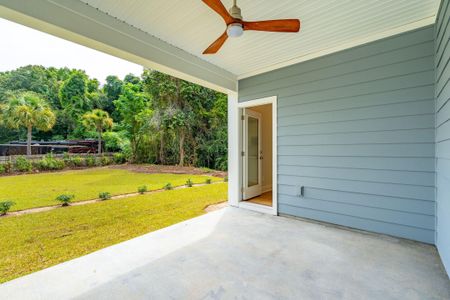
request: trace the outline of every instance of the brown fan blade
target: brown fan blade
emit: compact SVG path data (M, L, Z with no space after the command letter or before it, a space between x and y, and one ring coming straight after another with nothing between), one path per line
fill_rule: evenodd
M207 48L203 53L204 54L213 54L217 53L219 49L220 49L227 39L228 37L226 30L222 35Z
M300 29L300 20L296 19L283 19L279 20L270 20L264 21L246 22L242 22L244 30L268 31L273 32L298 32Z
M203 2L220 15L224 20L227 25L234 22L234 20L232 16L229 13L220 0L202 0Z

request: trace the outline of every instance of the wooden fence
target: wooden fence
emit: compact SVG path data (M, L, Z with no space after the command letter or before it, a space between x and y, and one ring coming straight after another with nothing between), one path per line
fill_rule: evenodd
M73 157L87 157L91 156L96 157L108 157L112 158L114 154L115 153L111 153L107 152L109 153L96 154L90 153L76 153L56 154L52 154L52 157L56 158ZM0 156L0 163L4 163L9 162L14 163L17 159L19 157L26 157L28 160L33 161L37 161L48 155L49 154L38 154L40 155L35 155L27 156L23 155L5 156Z

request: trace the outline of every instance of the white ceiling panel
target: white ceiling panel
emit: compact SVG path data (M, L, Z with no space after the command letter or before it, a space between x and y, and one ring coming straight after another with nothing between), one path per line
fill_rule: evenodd
M369 37L382 37L384 33L394 32L400 28L414 28L415 24L427 24L432 22L438 8L439 0L290 0L265 1L261 0L238 0L244 19L249 21L284 18L298 18L302 21L300 33L274 33L246 31L241 38L229 38L220 51L213 55L203 55L202 52L226 29L223 20L200 0L80 0L87 4L122 21L222 68L240 77L244 77L300 61L304 58L314 57L331 49L335 49L364 42ZM232 5L232 0L222 0L227 9Z

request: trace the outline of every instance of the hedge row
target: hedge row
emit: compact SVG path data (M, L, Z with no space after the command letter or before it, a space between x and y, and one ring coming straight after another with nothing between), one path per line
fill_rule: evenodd
M105 166L112 164L124 164L127 160L125 155L121 153L115 153L113 157L103 156L99 157L93 156L72 156L66 155L62 158L57 158L50 154L43 157L42 159L35 161L30 160L23 156L19 157L13 162L0 163L0 174L19 172L45 171L56 170L61 170L66 168L85 167Z

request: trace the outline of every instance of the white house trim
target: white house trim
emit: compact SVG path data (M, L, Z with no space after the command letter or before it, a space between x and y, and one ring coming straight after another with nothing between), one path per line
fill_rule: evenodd
M277 162L278 158L277 151L277 97L275 96L246 101L241 103L238 102L237 93L228 97L228 111L229 115L228 119L229 149L228 159L229 169L229 205L275 215L278 214L277 187ZM272 165L272 207L251 203L241 201L242 197L241 189L242 185L243 163L240 153L242 150L242 122L240 117L242 114L242 109L261 105L272 104Z
M1 0L0 5L0 17L7 19L74 42L153 69L226 93L237 90L237 79L235 75L210 63L169 44L149 34L118 20L113 17L79 1L63 0L54 1L50 0Z
M239 149L241 149L241 143L239 131L239 123L240 121L238 103L238 94L230 92L228 95L228 202L230 206L238 207L241 195L240 191L242 175L240 171L240 160Z

